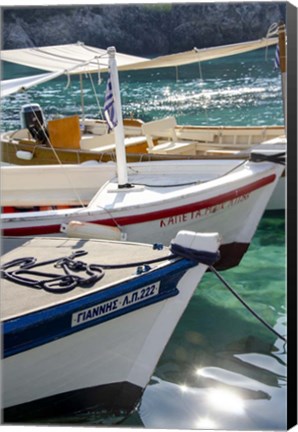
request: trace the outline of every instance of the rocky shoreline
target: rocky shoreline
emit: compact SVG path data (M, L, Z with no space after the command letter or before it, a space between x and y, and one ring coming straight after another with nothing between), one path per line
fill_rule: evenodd
M120 4L93 6L69 6L53 7L49 6L37 7L2 7L2 49L13 49L34 46L41 46L74 43L80 41L88 45L104 48L111 45L115 45L118 51L141 56L159 55L192 49L246 41L265 37L269 26L274 22L285 21L286 9L286 2L261 2L203 3L190 3Z

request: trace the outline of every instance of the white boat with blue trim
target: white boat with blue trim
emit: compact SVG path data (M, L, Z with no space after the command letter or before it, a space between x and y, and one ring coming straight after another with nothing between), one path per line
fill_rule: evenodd
M60 415L82 413L88 410L101 410L117 416L124 416L135 408L175 327L205 272L218 258L219 237L218 233L202 234L185 231L178 233L170 248L145 244L96 240L67 239L63 238L6 239L4 243L10 250L2 256L1 281L3 358L2 363L2 403L4 423L20 423L55 418L59 424Z

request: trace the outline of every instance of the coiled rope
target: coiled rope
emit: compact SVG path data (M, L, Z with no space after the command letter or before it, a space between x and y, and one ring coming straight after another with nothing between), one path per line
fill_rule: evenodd
M33 257L26 257L13 260L1 266L1 277L15 283L27 286L31 288L40 289L53 293L65 293L72 290L78 286L86 288L93 286L98 281L103 278L105 274L104 269L117 269L142 266L160 262L178 257L174 255L171 255L150 260L144 261L113 265L99 264L87 264L81 261L76 261L75 258L87 254L85 250L80 250L67 257L63 257L45 261L39 262ZM45 272L37 271L36 268L53 265L53 267L62 269L63 273L59 274L48 271ZM84 272L88 277L82 277L77 273ZM17 269L11 270L9 269L17 267Z
M1 266L1 277L22 285L38 289L43 289L49 292L64 293L73 289L77 286L86 287L92 286L105 275L104 270L111 269L120 269L133 267L150 269L149 265L169 260L183 258L193 261L210 265L219 259L219 252L213 253L206 251L200 251L189 249L172 243L170 248L171 254L161 257L149 260L117 264L87 264L81 261L77 261L74 259L87 254L84 250L77 251L68 257L64 257L38 262L36 258L32 257L19 258L11 261ZM59 274L47 271L45 272L37 271L35 268L52 265L53 267L62 269L63 273ZM84 278L78 275L79 272L85 272L88 277ZM161 249L164 247L155 243L153 249ZM39 279L35 279L38 275ZM32 276L36 277L33 280Z

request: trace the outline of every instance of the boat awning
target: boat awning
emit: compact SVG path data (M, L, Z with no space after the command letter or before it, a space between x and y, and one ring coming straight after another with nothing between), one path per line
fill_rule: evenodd
M10 62L42 70L50 71L54 72L63 70L67 73L76 74L80 73L95 72L99 70L104 71L108 70L108 59L107 50L88 46L79 42L75 44L60 45L54 46L25 48L23 49L5 50L1 51L1 60ZM129 70L131 64L141 63L144 64L150 60L144 58L120 53L116 53L116 59L119 70Z
M5 97L11 94L25 91L29 88L43 83L53 79L63 74L64 72L54 72L43 74L7 80L1 80L1 97Z
M200 49L194 48L192 50L170 55L163 56L152 59L148 62L144 63L132 64L129 69L149 69L154 68L175 67L203 61L211 60L215 59L244 53L258 49L265 48L278 43L278 38L264 38L258 40L235 44Z
M1 60L47 71L52 73L44 74L9 80L1 81L1 97L20 91L53 79L58 76L64 74L95 73L99 71L104 72L108 70L108 56L106 50L88 46L80 42L75 44L41 47L36 47L1 51ZM193 63L225 57L243 53L277 44L278 38L264 38L258 40L241 43L201 49L193 48L192 50L150 59L120 53L116 53L117 66L119 71L140 70L159 68L176 67Z
M1 53L2 60L52 72L64 70L72 74L91 72L97 72L100 64L100 71L107 71L107 66L108 58L105 50L85 45L82 43L44 47L38 47L10 50L3 50ZM241 43L201 49L194 48L189 51L159 57L150 59L119 53L116 54L116 58L118 70L138 70L180 66L207 60L244 53L253 50L270 46L278 42L278 38L264 38L258 40Z

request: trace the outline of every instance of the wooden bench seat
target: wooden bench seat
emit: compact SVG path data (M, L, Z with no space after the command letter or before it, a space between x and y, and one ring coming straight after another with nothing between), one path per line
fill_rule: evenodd
M147 151L150 153L173 154L183 154L196 155L196 141L192 141L178 140L175 128L177 125L175 117L165 117L167 118L146 123L142 125L142 131L146 138L148 143L148 147ZM167 139L167 141L159 144L153 144L155 139Z

